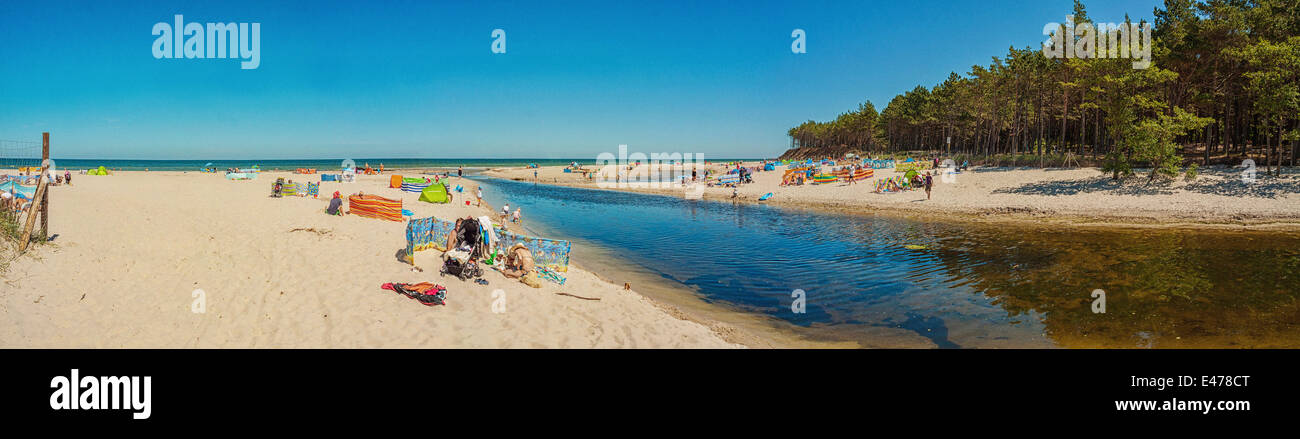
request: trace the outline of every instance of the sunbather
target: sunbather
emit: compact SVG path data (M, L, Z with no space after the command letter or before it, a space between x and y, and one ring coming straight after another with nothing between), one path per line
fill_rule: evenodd
M533 259L530 251L522 244L515 244L507 253L504 268L501 270L504 275L511 278L518 278L523 283L532 287L536 288L540 287Z
M333 198L330 200L329 205L326 212L331 215L342 215L341 209L342 203L339 191L335 191L333 194Z

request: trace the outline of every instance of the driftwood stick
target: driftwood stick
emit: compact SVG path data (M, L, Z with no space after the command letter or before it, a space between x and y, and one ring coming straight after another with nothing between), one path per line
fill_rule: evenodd
M566 296L592 301L598 301L602 299L598 298L592 298L574 295L567 293L561 292L555 294L559 295Z

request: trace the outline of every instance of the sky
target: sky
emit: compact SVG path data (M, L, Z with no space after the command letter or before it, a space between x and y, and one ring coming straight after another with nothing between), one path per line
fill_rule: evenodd
M928 87L1006 53L1009 47L1040 47L1044 24L1065 21L1073 0L717 1L292 1L75 1L0 1L0 140L40 140L40 132L50 132L53 158L148 159L319 159L343 157L439 158L589 158L626 144L629 151L694 153L717 158L773 158L790 147L787 129L807 120L828 120L870 99L880 111L895 95L923 84ZM155 23L172 23L178 13L188 22L260 23L260 66L243 70L235 59L155 59ZM1160 0L1086 0L1089 14L1097 22L1149 19ZM805 30L806 53L791 53L793 29ZM505 53L492 53L493 29L505 30Z

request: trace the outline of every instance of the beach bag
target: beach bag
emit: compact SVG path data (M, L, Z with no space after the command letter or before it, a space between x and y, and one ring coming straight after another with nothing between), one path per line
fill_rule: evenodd
M520 278L521 283L533 288L540 288L541 286L538 275L536 270L528 272Z

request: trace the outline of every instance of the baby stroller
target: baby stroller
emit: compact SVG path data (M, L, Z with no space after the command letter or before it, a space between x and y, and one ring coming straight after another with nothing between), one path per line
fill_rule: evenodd
M481 277L483 273L481 268L475 261L471 260L461 261L455 258L445 258L443 266L439 275L445 276L449 275L454 276L463 281L467 281L471 279Z
M448 237L447 248L451 249L443 254L444 263L440 274L455 276L462 280L468 280L474 278L481 277L483 272L477 261L487 256L482 243L482 238L478 221L472 218L457 219L453 232Z
M466 247L462 247L444 253L443 257L444 263L440 272L441 276L452 275L464 281L482 276L482 270L474 259L473 250Z

